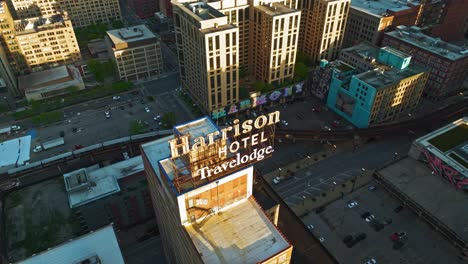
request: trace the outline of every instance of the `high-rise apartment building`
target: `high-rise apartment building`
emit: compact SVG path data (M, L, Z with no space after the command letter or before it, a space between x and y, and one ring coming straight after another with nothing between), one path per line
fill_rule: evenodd
M67 12L71 20L74 27L84 27L92 24L101 23L108 23L114 20L120 20L121 18L119 0L81 0L77 1L73 0L43 0L39 1L33 0L10 0L13 6L16 11L16 15L21 19L40 16L48 16L63 12Z
M431 37L439 37L448 42L461 41L467 36L468 32L468 1L450 0L441 1L443 13L441 19L439 16L439 22L430 32Z
M78 44L73 29L72 24L68 17L57 14L56 15L39 17L20 20L15 20L15 30L17 43L20 47L20 51L24 58L25 62L25 67L20 71L38 71L61 65L69 64L81 60L81 56Z
M239 64L239 68L244 71L248 71L249 61L249 51L251 50L250 41L250 27L249 19L250 15L249 2L248 0L231 1L227 0L220 0L216 1L215 0L207 2L210 6L222 13L227 17L227 23L232 24L238 27L238 39L239 41L237 46L238 50Z
M294 69L297 50L301 12L302 11L291 8L281 3L275 2L259 3L252 8L251 29L251 47L250 51L251 67L251 73L258 80L268 83L280 83L287 79L294 77Z
M395 31L385 33L382 43L384 45L393 47L412 56L412 59L415 64L430 69L430 75L424 92L427 97L433 100L439 100L449 95L458 93L468 73L468 49L444 42L440 39L431 37L422 33L419 27L412 27L398 26Z
M239 72L248 73L256 79L268 83L280 83L293 77L298 41L301 12L294 7L298 4L293 1L249 1L245 0L233 1L219 0L206 3L199 2L181 3L174 3L173 10L182 83L194 99L206 112L236 103L238 99L238 80Z
M323 59L332 60L337 57L342 45L350 6L350 0L304 0L298 5L302 12L301 28L299 36L299 50L311 58L315 61L319 61Z
M203 2L196 2L194 3L175 3L173 7L177 49L180 67L180 76L183 87L189 92L191 96L204 111L208 112L230 104L236 103L239 98L238 80L239 72L239 29L228 22L228 17L208 4Z
M162 74L163 68L163 63L159 39L144 25L140 25L136 26L107 31L107 35L106 40L109 52L116 63L120 78L127 81L132 80L139 80Z
M389 0L374 1L358 0L352 0L345 35L344 46L349 47L357 44L363 41L369 42L375 45L380 45L385 30L401 25L405 25L409 26L418 25L428 29L437 24L440 20L441 14L443 9L439 1L423 0L425 1L414 1L405 2Z
M412 113L418 104L427 81L428 74L426 69L411 64L411 56L393 48L389 47L378 48L367 44L360 44L354 51L354 47L346 49L346 54L355 54L355 56L341 56L347 63L337 64L339 68L333 72L327 100L327 106L359 128L363 128L393 121ZM373 69L366 70L367 65L372 65Z
M232 130L219 129L207 118L202 118L174 128L174 137L168 137L141 145L144 165L166 257L168 263L290 263L292 246L269 219L252 195L253 187L253 168L250 163L264 159L272 149L271 144L273 139L268 132L270 126L241 135L229 143L249 142L254 139L253 145L249 148L250 142L239 148L232 148L226 144L228 141L225 133ZM271 119L276 114L260 117L254 121L255 127L262 127L268 123L274 126L275 122L279 122L279 111L275 121ZM207 144L200 145L200 138L207 138ZM199 144L194 149L188 146L193 144ZM225 170L220 167L229 164ZM215 173L212 169L219 167ZM224 148L231 149L224 152Z

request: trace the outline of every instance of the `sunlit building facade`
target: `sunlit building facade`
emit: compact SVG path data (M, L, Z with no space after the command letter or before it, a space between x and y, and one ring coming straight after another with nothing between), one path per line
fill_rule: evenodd
M24 59L25 64L21 71L30 72L38 71L50 68L73 63L81 60L80 50L76 39L70 19L66 15L55 14L57 15L39 17L20 20L15 21L16 40Z
M144 25L135 26L107 31L106 43L112 58L116 63L120 79L127 81L141 80L160 75L163 71L163 63L159 39Z
M173 5L175 31L182 86L202 109L207 112L238 102L239 98L238 80L239 76L239 30L235 25L228 23L228 17L203 1L194 3L178 3Z
M300 2L299 7L302 12L301 27L299 40L299 50L316 62L324 59L331 61L337 57L343 43L344 36L351 0L304 0Z
M330 88L327 99L327 106L338 114L352 123L359 128L364 128L375 125L394 121L399 118L406 117L414 111L418 104L426 84L428 76L426 69L411 64L411 56L400 51L389 47L378 48L370 45L366 46L363 44L358 47L357 54L361 54L361 57L343 57L348 66L341 68L342 72L332 75ZM359 60L368 61L374 68L370 70L359 70L356 68L363 68L365 64ZM346 52L350 53L353 48L349 48Z
M74 27L84 27L92 24L103 23L109 23L115 20L120 20L121 16L119 0L82 0L78 1L70 0L44 0L40 1L30 0L11 0L12 5L16 11L18 18L23 19L40 16L48 16L63 12L67 12L72 22Z
M294 69L296 57L300 23L301 11L296 9L291 8L281 3L269 2L271 3L260 3L252 8L251 31L251 47L250 51L252 75L258 80L268 83L280 83L286 80L294 77Z

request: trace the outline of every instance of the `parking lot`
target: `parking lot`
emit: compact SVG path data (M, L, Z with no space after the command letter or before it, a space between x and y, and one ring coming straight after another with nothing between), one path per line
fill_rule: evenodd
M456 258L457 252L452 245L409 210L404 208L400 212L395 212L396 208L400 206L399 202L374 183L364 187L327 206L325 210L317 214L313 212L302 219L306 225L313 225L311 232L318 238L323 238L323 243L337 259L341 263L365 263L372 258L378 263L406 263L410 264L427 263L462 263ZM342 240L349 235L354 239L363 232L366 237L349 248ZM394 250L394 244L399 242L392 241L391 237L394 232L402 234L401 238L393 236L393 240L401 241L402 247ZM368 222L362 217L370 214L375 215L374 221ZM374 228L377 222L382 224L383 229L379 230ZM368 186L376 186L376 190L370 191ZM357 202L355 206L347 206L352 202Z

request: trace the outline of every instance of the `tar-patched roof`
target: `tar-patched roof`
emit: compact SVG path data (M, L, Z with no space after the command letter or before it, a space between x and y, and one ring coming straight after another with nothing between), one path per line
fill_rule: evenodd
M97 256L103 264L107 263L112 264L124 264L124 262L115 233L111 224L101 229L87 234L63 244L43 252L24 260L16 263L19 264L70 264L81 263L87 259Z

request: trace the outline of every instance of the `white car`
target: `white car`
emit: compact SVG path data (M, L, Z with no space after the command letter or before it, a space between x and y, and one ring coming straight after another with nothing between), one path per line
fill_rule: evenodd
M109 111L105 111L105 116L106 118L110 118L111 116Z
M145 107L145 111L148 112L150 112L150 109L147 107Z
M376 260L372 258L373 259L369 259L369 260L364 263L366 264L377 264Z
M350 201L352 202L348 203L348 208L353 208L358 205L358 203L354 201Z
M42 146L41 145L37 145L33 150L34 153L38 153L38 152L42 151Z
M153 120L159 122L161 119L161 117L162 116L158 115L154 117L153 116Z
M20 130L21 128L21 126L17 125L12 125L11 128L11 130L16 131Z
M325 239L323 237L319 237L319 241L322 243L323 243Z
M285 120L281 120L281 122L284 126L288 126L288 122Z
M307 226L309 230L313 230L314 229L314 225L311 224Z
M369 223L370 222L374 219L375 219L375 216L371 214L371 215L366 218L365 221Z
M118 100L122 97L118 96L113 96L113 98L112 96L113 100Z

